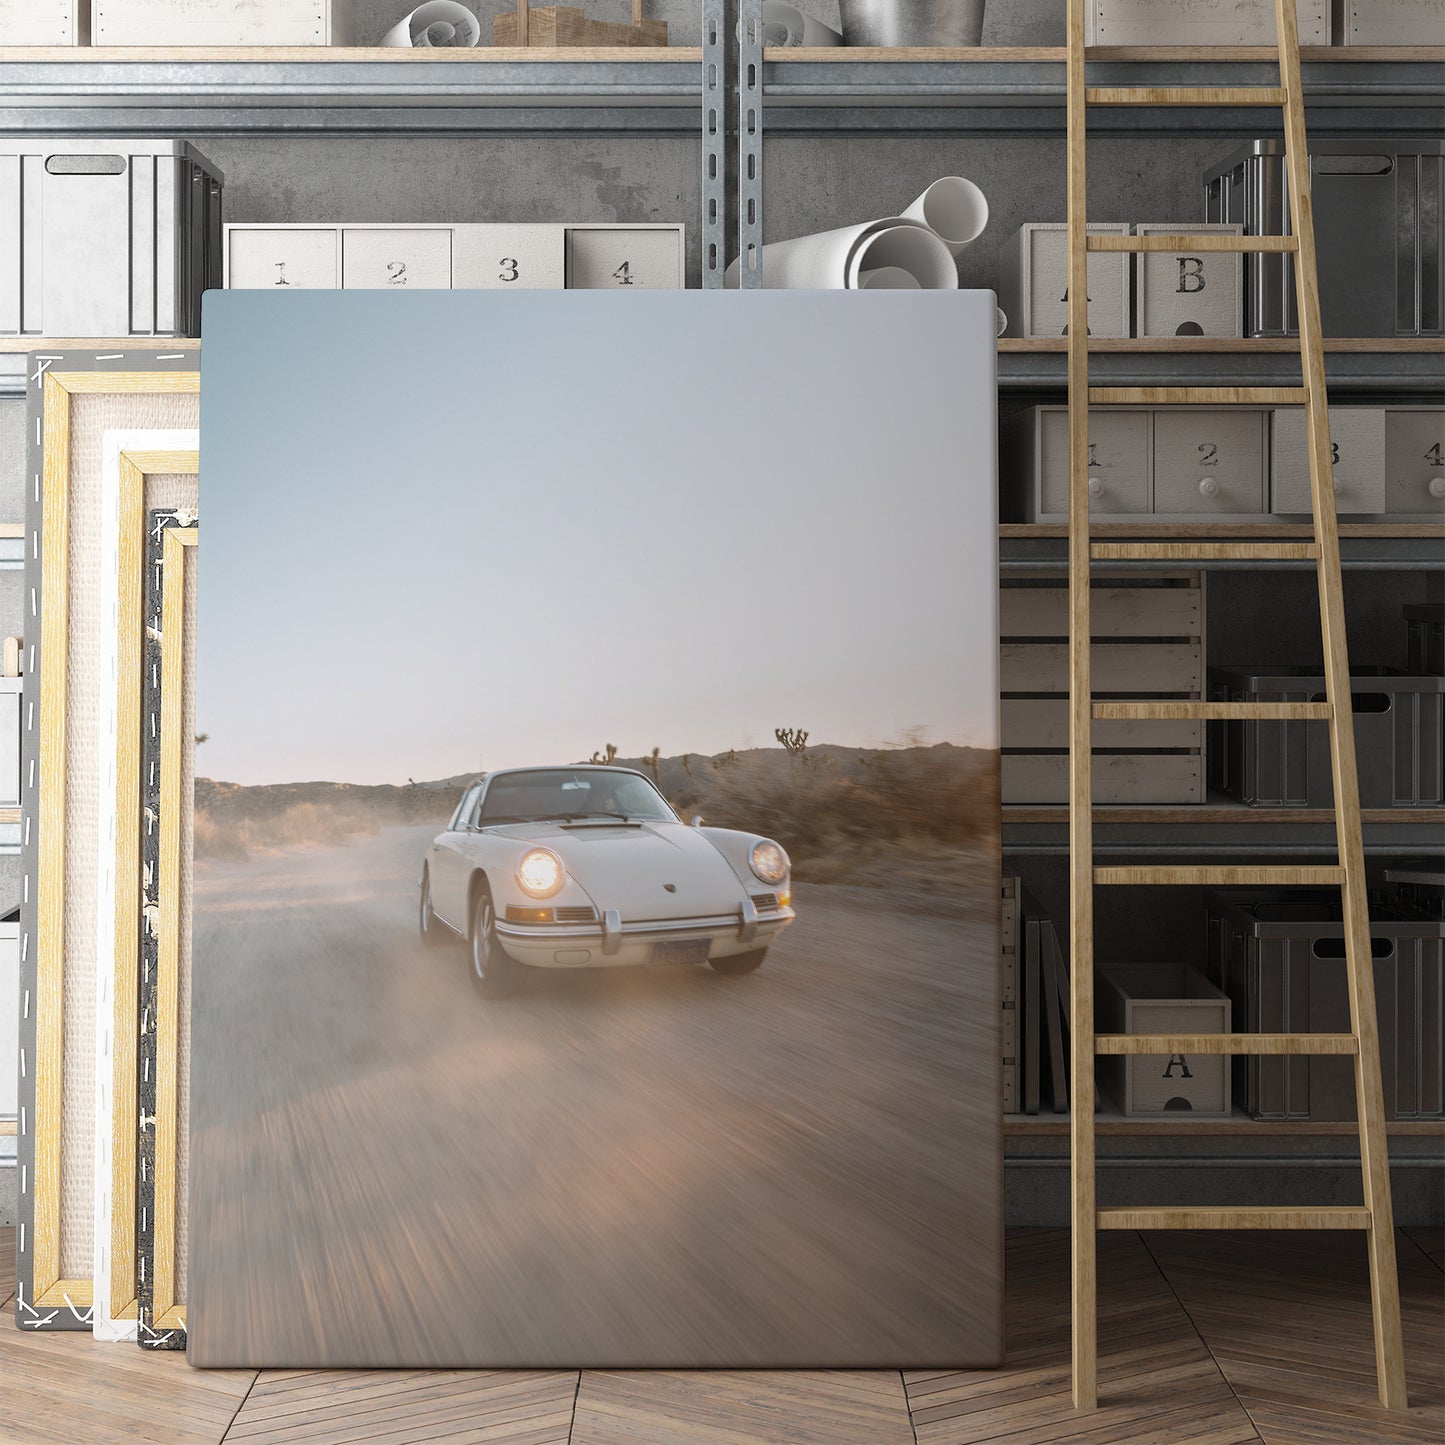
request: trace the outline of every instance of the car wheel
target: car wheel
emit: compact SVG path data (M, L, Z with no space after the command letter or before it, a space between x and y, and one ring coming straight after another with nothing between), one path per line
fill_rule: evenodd
M728 976L744 975L756 971L763 961L767 950L762 949L708 960L714 970L721 974Z
M455 936L445 927L432 909L429 876L429 872L424 870L421 883L418 919L418 931L421 939L426 945L437 946L454 940Z
M473 902L471 922L468 939L472 982L479 993L488 998L502 997L511 991L517 981L518 967L500 945L496 933L494 904L488 885L482 883Z

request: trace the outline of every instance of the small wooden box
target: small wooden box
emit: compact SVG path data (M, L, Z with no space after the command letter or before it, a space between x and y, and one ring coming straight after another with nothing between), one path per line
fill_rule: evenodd
M1153 515L1159 516L1256 518L1266 510L1267 412L1242 408L1185 407L1177 409L1159 409L1154 412L1152 452Z
M1274 0L1089 0L1087 44L1103 46L1274 46L1277 42ZM1297 0L1299 41L1302 46L1327 46L1332 39L1329 0Z
M1341 46L1438 46L1445 42L1445 0L1333 0L1332 12L1334 43Z
M252 0L93 0L92 44L98 46L348 46L355 43L354 0L267 0L261 5Z
M1386 409L1385 428L1386 512L1393 514L1414 514L1432 518L1445 511L1445 409L1426 407L1391 407Z
M341 284L344 289L452 289L452 232L444 227L374 226L349 226L342 229Z
M226 286L230 289L331 289L341 286L342 254L342 227L323 225L227 225L225 238Z
M1334 493L1338 514L1375 517L1385 512L1385 413L1383 408L1328 407L1332 446ZM1312 512L1306 427L1302 408L1276 409L1271 419L1270 510L1273 514L1309 516Z
M87 44L89 38L90 16L90 0L0 0L0 46L75 46Z
M1101 517L1147 517L1150 511L1150 414L1147 409L1093 408L1089 417L1089 465L1090 514ZM1021 490L1017 510L1027 522L1064 522L1068 521L1069 447L1067 407L1033 407L1006 420L1003 429L1006 473Z
M1200 251L1196 252L1142 252L1135 255L1136 336L1204 336L1234 338L1243 336L1243 255L1237 252ZM1137 235L1220 234L1243 235L1242 224L1207 223L1138 224L1133 228Z
M681 289L684 284L683 226L666 225L589 224L568 226L566 241L566 283L569 289Z
M562 289L565 284L565 228L557 223L513 224L470 224L456 227L453 234L453 285L459 289Z
M1067 226L1057 223L1032 223L1024 225L1000 252L998 267L998 298L1009 322L1004 335L1015 337L1056 336L1067 335L1068 317L1067 278ZM1129 254L1095 252L1087 257L1089 332L1096 337L1127 337L1130 333L1131 315ZM1089 234L1128 235L1128 224L1089 223Z
M1099 1032L1126 1034L1192 1033L1197 1034L1229 1033L1231 1028L1231 1000L1197 971L1186 966L1141 964L1097 969L1096 1012ZM1178 1117L1225 1119L1231 1115L1230 1072L1227 1059L1220 1055L1174 1055L1104 1055L1099 1060L1100 1081L1122 1108L1126 1117Z

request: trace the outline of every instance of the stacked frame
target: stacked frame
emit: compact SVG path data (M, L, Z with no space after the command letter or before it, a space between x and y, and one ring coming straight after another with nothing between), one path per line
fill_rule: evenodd
M194 511L150 511L147 532L147 578L142 761L144 830L142 835L143 917L137 937L141 960L137 1161L138 1343L148 1350L182 1350L186 1342L181 1236L183 1203L178 1157L183 1138L180 1066L186 1056L188 973L189 800L186 787L194 671L193 561L197 539Z
M106 431L134 427L185 432L197 423L199 379L195 352L35 353L26 382L30 405L25 542L25 672L34 680L22 718L22 836L23 896L20 935L21 1006L16 1321L21 1330L93 1328L97 1248L108 1251L106 1319L122 1325L135 1302L135 1181L137 978L122 945L104 1019L97 1019L98 954L112 945L97 924L99 779L105 743L97 728L102 689L112 684L94 664L102 605L99 585L101 452ZM97 1040L111 1026L111 1108L104 1118L95 1115ZM96 1153L110 1160L108 1238L96 1238ZM139 909L139 896L117 875L116 913ZM126 846L125 796L119 791L115 824L117 853ZM144 525L142 513L131 544L138 559ZM109 1132L108 1149L96 1150L96 1131ZM138 605L131 613L138 632L143 620ZM128 703L117 693L118 715L124 717ZM135 939L130 925L114 937Z

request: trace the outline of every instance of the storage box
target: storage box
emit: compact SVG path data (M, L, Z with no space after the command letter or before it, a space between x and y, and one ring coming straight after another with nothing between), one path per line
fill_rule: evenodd
M998 255L998 299L1008 319L1007 337L1066 336L1068 324L1068 252L1066 224L1034 223L1024 225ZM1094 252L1087 257L1089 333L1096 337L1128 337L1131 327L1129 254ZM1089 234L1128 235L1130 227L1126 224L1089 223Z
M1043 406L1029 409L1006 419L1002 430L1005 474L1021 487L1017 510L1025 522L1067 522L1069 495L1069 436L1067 407ZM1090 515L1102 518L1148 516L1150 509L1150 413L1147 409L1091 408L1089 415L1089 469Z
M1339 896L1296 889L1267 894L1232 890L1211 895L1207 902L1210 970L1231 998L1237 1027L1246 1032L1351 1032ZM1437 1119L1445 1116L1442 1016L1445 1006L1445 924L1371 900L1371 945L1386 1119ZM1236 1097L1256 1119L1342 1121L1357 1118L1352 1057L1347 1056L1236 1057L1233 1068Z
M458 289L560 289L565 285L584 287L682 288L684 281L685 227L671 224L606 225L524 224L235 224L225 227L226 285L231 288Z
M1363 808L1439 807L1445 799L1445 678L1404 674L1393 669L1353 667L1351 676L1360 799ZM1330 746L1326 721L1250 719L1209 723L1208 749L1210 784L1253 806L1326 808L1333 804ZM1209 668L1210 697L1226 701L1324 701L1325 677L1306 668Z
M1425 407L1389 407L1385 416L1385 511L1397 515L1420 515L1432 519L1445 512L1445 409Z
M1135 336L1205 336L1231 338L1242 336L1243 257L1240 252L1204 251L1185 252L1139 252L1135 257ZM1220 234L1242 235L1242 224L1139 224L1133 228L1137 235Z
M348 46L357 43L353 0L222 0L93 0L92 45L101 46Z
M1000 590L1001 778L1005 804L1058 805L1068 801L1068 592L1066 580L1056 575L1010 579ZM1098 578L1091 595L1092 683L1097 695L1201 697L1204 684L1204 604L1201 574L1193 572L1121 579ZM1094 799L1101 804L1193 804L1204 796L1203 727L1197 719L1161 721L1105 720L1093 724Z
M90 14L89 0L0 0L0 46L73 46L86 44L89 38Z
M90 337L199 336L202 292L220 284L222 174L188 143L174 141L65 139L25 136L0 141L0 335Z
M1445 0L1333 0L1332 17L1334 43L1341 46L1439 46L1445 33Z
M1180 1033L1201 1034L1228 1033L1231 1029L1231 1000L1196 970L1179 964L1107 966L1096 970L1096 1026L1099 1032L1126 1034ZM1102 1087L1116 1100L1126 1117L1143 1118L1185 1115L1207 1119L1228 1118L1231 1112L1230 1073L1223 1055L1103 1055L1097 1066Z
M1104 46L1274 46L1278 42L1274 0L1089 0L1087 44ZM1331 42L1331 18L1328 0L1297 0L1298 32L1301 46L1325 46Z
M1264 513L1267 465L1267 414L1244 408L1189 407L1155 410L1152 420L1152 511L1155 516L1181 516L1190 518L1254 517Z
M1442 298L1445 294L1445 252L1441 245L1441 197L1445 179L1445 141L1383 138L1310 141L1311 180L1323 333L1333 337L1436 336L1442 335ZM1281 140L1255 140L1205 172L1206 220L1244 224L1245 234L1288 234L1290 217ZM1297 335L1292 255L1247 255L1243 327L1245 336Z
M1445 603L1405 605L1403 611L1407 626L1407 672L1438 675L1445 672Z
M15 808L20 807L20 751L23 680L19 677L0 677L0 807Z
M1373 516L1385 513L1385 409L1329 406L1332 456L1332 472L1336 511L1340 515ZM1277 515L1313 515L1306 423L1302 408L1276 409L1271 420L1270 479L1270 511Z

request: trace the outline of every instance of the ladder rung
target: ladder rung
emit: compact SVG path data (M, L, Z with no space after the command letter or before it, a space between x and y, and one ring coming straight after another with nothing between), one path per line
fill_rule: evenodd
M1146 540L1135 542L1095 542L1091 547L1092 560L1147 560L1170 561L1199 560L1318 560L1319 546L1314 542L1272 541L1196 542Z
M1254 406L1305 405L1309 399L1309 389L1304 387L1234 387L1167 386L1163 387L1089 387L1088 395L1089 404L1110 405L1207 405L1220 406L1243 405Z
M1287 1055L1353 1055L1358 1053L1358 1039L1350 1034L1171 1034L1095 1035L1094 1052L1100 1055L1140 1055L1167 1054L1280 1056Z
M1156 701L1107 701L1093 703L1092 713L1093 719L1133 720L1233 720L1256 719L1329 720L1331 709L1327 702Z
M1107 106L1147 105L1158 106L1245 106L1282 107L1285 102L1285 90L1281 87L1086 87L1087 104Z
M1097 884L1107 886L1182 886L1186 885L1270 887L1275 886L1312 886L1341 885L1344 880L1344 869L1334 865L1239 866L1197 865L1096 867L1093 878Z
M1299 244L1294 236L1205 234L1181 232L1172 234L1124 235L1086 235L1086 250L1090 252L1177 252L1182 251L1264 253L1293 253Z
M1325 1230L1369 1230L1370 1211L1361 1207L1314 1207L1211 1208L1111 1208L1098 1210L1096 1220L1097 1229L1145 1230L1154 1229L1287 1230L1302 1229Z

